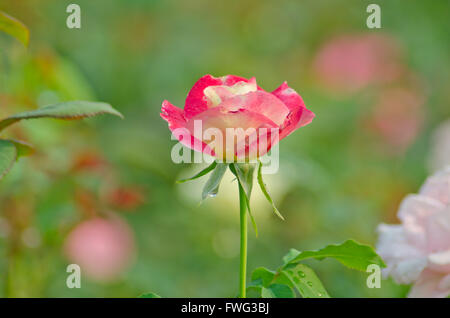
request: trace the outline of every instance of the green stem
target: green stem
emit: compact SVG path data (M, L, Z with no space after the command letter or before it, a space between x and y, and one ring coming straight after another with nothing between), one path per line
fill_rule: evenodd
M239 298L246 298L246 278L247 256L247 206L245 197L246 195L242 187L238 181L239 189L240 213L240 269L239 292Z

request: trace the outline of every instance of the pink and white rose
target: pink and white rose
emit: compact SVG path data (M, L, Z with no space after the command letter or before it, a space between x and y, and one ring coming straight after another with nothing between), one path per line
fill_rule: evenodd
M281 140L300 127L309 124L314 117L313 113L306 108L300 95L285 83L270 93L265 91L256 84L255 78L248 79L233 75L229 75L217 78L210 75L205 75L196 82L188 94L185 103L184 109L180 109L166 100L162 103L161 117L167 121L172 132L182 144L194 150L222 159L231 151L233 156L239 158L246 157L257 149L257 156L263 156L276 143L270 134L272 129L276 129L278 134L277 139ZM217 140L204 138L206 130L213 128L217 130L226 138L228 129L254 129L257 136L253 136L246 135L246 140L239 140L228 143L225 139L219 144ZM195 122L201 122L200 137L195 132ZM241 142L245 144L243 152L235 146ZM261 135L259 129L265 128L266 133ZM264 141L265 148L260 147Z
M427 179L418 194L408 195L401 204L398 215L402 223L398 225L381 224L378 229L380 235L377 250L387 264L384 274L391 277L399 284L413 284L408 297L446 297L450 295L450 166Z

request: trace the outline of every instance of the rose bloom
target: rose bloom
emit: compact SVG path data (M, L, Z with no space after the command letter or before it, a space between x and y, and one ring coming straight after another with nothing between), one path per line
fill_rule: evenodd
M402 224L398 225L391 225L381 224L378 229L379 235L378 252L387 264L384 274L393 278L397 283L404 284L414 283L408 297L447 297L450 293L450 165L449 167L427 179L418 194L407 196L401 204L398 214Z
M134 256L134 239L132 231L125 222L117 218L106 219L97 217L83 222L76 226L68 236L65 242L64 249L65 253L70 261L80 266L82 273L95 280L102 281L108 281L114 279L126 269L130 264Z
M264 155L279 140L284 138L300 127L309 124L314 117L313 113L306 108L300 95L291 88L285 82L271 93L265 91L256 84L255 78L247 79L232 75L217 78L210 75L205 75L196 82L188 94L185 103L184 111L165 100L162 105L161 117L167 121L173 134L181 143L190 148L221 159L228 159L230 152L233 159L245 157L258 157ZM243 130L247 133L231 140L226 133L229 127L235 131ZM198 123L201 123L201 130L197 132ZM217 138L217 131L221 136L221 140Z
M325 43L320 49L314 61L313 66L314 71L320 81L328 88L334 91L352 93L373 83L387 82L397 78L401 73L403 68L399 62L400 51L397 45L392 38L384 35L377 35L373 34L367 35L344 35L336 37Z

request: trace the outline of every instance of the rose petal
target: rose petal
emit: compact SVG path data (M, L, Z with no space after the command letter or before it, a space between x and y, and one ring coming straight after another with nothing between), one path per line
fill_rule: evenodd
M450 296L450 282L449 275L445 275L429 270L424 270L421 274L419 278L413 286L409 293L408 298L444 298Z
M287 85L287 82L283 82L277 89L272 92L272 94L282 101L288 108L290 112L281 126L280 135L280 140L284 138L290 134L297 129L308 124L312 121L315 116L315 114L306 108L304 103L300 95L294 90Z
M245 147L238 147L236 154L237 158L242 158L255 159L264 155L275 145L279 142L279 128L268 128L266 129L259 129L256 138L247 140L246 139Z
M427 240L426 223L428 218L432 215L438 212L444 208L444 205L438 201L422 195L409 195L404 199L399 208L398 217L403 223L405 232L408 238L414 245L423 250L427 250Z
M251 81L247 82L242 81L238 82L233 85L229 86L226 85L212 86L205 88L204 93L206 98L208 102L208 106L209 108L217 106L227 99L237 95L244 95L250 92L258 91L257 90L256 80Z
M427 179L425 183L420 190L420 194L433 198L445 204L450 204L450 165L442 171L438 172L432 176Z
M220 104L221 107L227 110L232 111L236 111L240 109L245 109L255 113L261 114L268 118L272 121L279 126L284 122L286 118L289 113L289 110L286 105L277 98L271 94L263 91L257 91L255 92L251 92L244 95L236 96L227 99Z
M175 106L165 99L162 104L161 113L161 117L167 121L169 125L169 129L172 130L180 127L184 127L186 121L183 110Z
M314 113L306 108L301 109L296 111L291 112L287 117L280 130L280 140L286 137L299 128L308 124L314 119L315 115Z
M244 78L239 76L231 75L227 75L220 78L222 79L223 85L231 86L239 82L244 82L248 83L252 82L256 82L256 79L253 77L249 79ZM258 89L260 89L259 86Z
M450 207L446 208L429 217L426 221L427 245L428 253L436 253L433 258L435 259L436 265L446 265L446 271L450 273ZM440 253L448 251L448 264L442 263L439 264L438 260L442 261L443 254ZM439 269L444 271L444 268Z
M207 101L205 98L204 93L204 89L210 86L220 85L224 84L221 78L216 78L209 74L200 78L193 86L187 96L184 109L186 119L189 119L200 113L208 109Z
M288 86L287 82L283 82L280 86L271 93L272 94L281 100L291 111L294 110L305 107L305 105L300 95L293 89Z
M214 156L214 153L210 147L205 143L201 141L201 138L195 138L193 134L186 127L187 123L182 110L169 102L165 100L162 105L161 113L161 117L167 121L170 129L175 137L184 145L194 150L208 154Z
M386 263L387 267L382 271L385 276L391 275L397 283L404 284L408 284L414 281L420 274L427 264L427 260L424 253L409 242L401 225L390 225L382 224L378 227L379 237L379 241L377 247L377 251Z
M186 119L189 119L202 112L208 109L207 100L205 96L204 91L207 87L212 86L218 86L222 85L231 86L239 82L255 82L255 78L248 79L241 77L233 75L228 75L221 77L217 78L213 76L208 74L200 78L194 85L191 89L186 98L184 110Z
M442 252L435 253L428 255L429 268L435 271L447 274L448 273L450 273L450 249Z
M258 132L260 128L279 128L275 123L263 115L258 113L252 112L246 109L240 109L236 111L230 111L221 107L215 107L207 110L188 120L186 126L192 134L197 127L201 128L201 133L204 137L204 141L210 145L216 153L216 157L223 158L220 154L231 153L236 154L238 151L237 146L246 142L249 136L255 136ZM239 132L238 129L243 133L247 131L248 135L242 134L237 137L235 141L230 140L227 146L227 127L229 132ZM214 138L221 138L221 140L210 139L204 134L207 130L212 133ZM199 125L201 122L201 127Z

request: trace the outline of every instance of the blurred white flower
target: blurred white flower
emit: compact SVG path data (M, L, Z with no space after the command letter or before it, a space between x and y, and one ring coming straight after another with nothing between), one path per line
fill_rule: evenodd
M383 274L392 277L397 283L404 284L414 283L408 297L447 297L450 293L450 165L446 168L427 179L418 194L410 195L405 198L399 209L398 216L403 224L397 225L391 225L381 224L378 229L380 235L377 248L378 252L388 265Z

